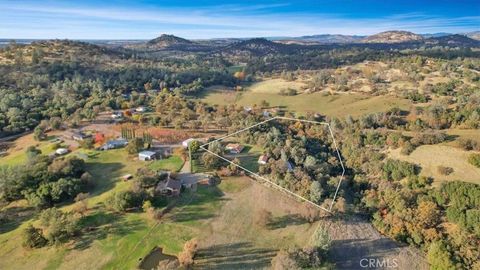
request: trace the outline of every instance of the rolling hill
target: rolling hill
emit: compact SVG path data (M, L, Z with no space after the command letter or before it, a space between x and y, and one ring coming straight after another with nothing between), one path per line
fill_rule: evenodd
M401 43L406 42L419 41L424 40L422 36L411 32L405 31L387 31L369 36L361 40L361 42L368 43Z

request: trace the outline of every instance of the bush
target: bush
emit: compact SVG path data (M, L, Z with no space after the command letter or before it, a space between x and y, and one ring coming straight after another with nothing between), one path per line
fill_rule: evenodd
M437 170L441 175L449 175L454 172L453 168L444 166L439 166L438 165Z
M405 177L409 177L413 176L417 174L417 169L416 165L408 162L397 160L387 159L382 168L385 179L386 178L389 180L395 180L397 181L402 179Z
M77 234L79 230L77 219L70 213L65 213L55 208L50 208L43 211L40 215L40 222L44 232L46 238L50 244L55 244L64 242L68 240Z
M23 230L22 235L22 240L23 238L22 244L24 247L31 248L39 248L45 246L47 243L47 239L45 239L44 235L43 237L42 230L34 227L30 224Z
M406 155L408 155L412 153L416 148L415 146L408 141L406 141L401 150L401 154Z
M468 158L468 162L473 165L479 168L480 168L480 154L471 154Z
M130 208L138 207L141 203L141 199L137 194L132 191L119 191L121 192L117 192L113 193L109 198L108 197L105 203L107 207L108 208L115 211L120 212L124 212L128 210Z
M94 147L94 139L92 138L85 138L85 139L79 142L81 148L86 149L93 149Z
M281 89L279 92L280 95L287 96L293 96L297 95L297 90L296 90L292 88L287 88L289 89Z
M184 246L183 250L178 256L179 261L182 266L188 267L192 265L193 265L195 256L197 251L198 244L196 239L191 239L184 244Z
M458 146L463 149L468 151L473 150L480 150L479 146L476 141L474 141L470 139L464 139L462 138L458 140Z

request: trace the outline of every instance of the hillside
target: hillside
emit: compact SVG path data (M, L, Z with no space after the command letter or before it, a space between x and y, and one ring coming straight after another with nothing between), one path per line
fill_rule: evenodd
M193 44L193 42L189 40L179 37L173 35L163 34L162 35L147 42L147 46L151 47L162 48L167 48L172 46L187 45Z
M285 49L289 47L289 45L273 42L263 38L255 38L244 41L238 42L220 49L216 53L231 60L240 59L245 59L272 54L281 53L285 51Z
M405 31L385 31L387 32L383 32L369 36L361 40L362 42L367 43L401 43L406 42L419 41L423 40L423 37L417 34L411 32Z
M149 41L137 44L128 44L124 47L130 49L152 51L186 51L184 52L193 51L197 51L210 50L213 46L205 42L199 43L182 38L174 35L162 34L162 35Z
M465 33L464 35L472 39L479 40L480 40L480 31L475 31L473 32Z
M473 39L463 35L457 34L453 34L455 35L450 35L430 38L425 40L425 43L431 45L451 46L466 47L479 47L480 45L480 41L478 40Z
M95 58L98 61L107 59L110 61L102 61L102 65L108 63L112 60L118 59L123 56L120 52L105 47L79 41L65 40L48 40L44 41L36 41L26 45L23 45L12 43L0 51L0 64L26 63L39 62L49 62L71 60L80 61L84 64L94 62Z

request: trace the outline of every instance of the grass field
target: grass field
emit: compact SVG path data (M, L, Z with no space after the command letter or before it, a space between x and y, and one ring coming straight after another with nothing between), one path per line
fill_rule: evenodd
M330 116L343 117L347 115L360 116L367 113L382 112L394 107L398 107L406 110L410 108L411 102L408 100L386 95L380 96L370 96L366 94L354 93L345 93L333 95L326 95L322 93L301 94L294 96L283 96L276 93L274 88L269 93L264 81L251 85L245 92L237 92L230 90L223 90L218 87L205 90L198 98L202 101L211 104L225 105L233 103L244 106L252 106L255 104L259 105L262 100L266 100L271 106L278 106L303 114L307 112L316 112Z
M392 158L402 160L418 164L422 167L421 175L433 177L436 185L443 181L451 181L456 180L480 184L480 169L472 165L467 162L468 155L471 153L452 146L444 145L424 145L419 147L407 156L400 153L400 149L391 150L388 155ZM449 175L441 175L438 171L438 166L444 166L453 168L454 172Z
M172 156L165 159L158 160L154 161L149 164L148 165L149 168L156 171L161 170L166 170L176 172L180 171L184 163L184 162L181 157L177 156Z
M281 79L276 78L278 79L270 79L254 83L249 88L248 86L248 90L254 93L261 93L278 94L282 89L285 90L290 89L288 88L294 89L298 91L302 91L302 87L306 87L306 84L302 82L298 81L288 81Z
M26 149L30 146L34 146L43 152L41 153L47 155L54 152L53 146L55 145L47 140L43 141L37 141L33 139L33 134L30 134L23 136L14 141L12 145L7 152L9 154L3 157L0 157L0 164L16 165L24 163L27 161L27 157L25 154Z
M78 149L71 154L82 153L87 157L87 170L91 173L95 186L88 199L89 211L81 221L82 228L92 228L83 231L77 238L63 245L46 247L27 251L21 246L22 230L30 223L37 224L36 217L39 212L30 210L25 218L0 232L0 269L34 269L135 269L141 259L157 246L161 246L166 254L177 255L187 240L196 237L202 242L202 258L197 269L204 269L206 264L214 269L232 269L220 263L207 252L212 250L225 253L224 238L234 232L226 228L232 224L229 216L252 224L255 212L248 211L248 207L266 207L280 215L284 209L277 209L279 198L269 200L257 205L256 195L246 192L253 187L250 179L243 177L232 177L224 179L217 187L199 186L196 192L187 192L171 203L175 202L175 207L158 222L151 219L143 212L132 212L124 214L113 213L107 210L104 205L105 199L114 192L129 188L131 182L122 181L120 177L128 173L134 174L136 170L146 164L127 154L124 148L106 151L99 151ZM247 252L254 257L259 250L268 250L268 256L257 261L263 265L268 265L279 244L283 242L283 237L294 238L293 229L289 229L289 233L270 232L265 228L266 236L253 238L259 228L251 227L242 230L249 236L244 239L241 233L234 237L229 237L238 252ZM184 162L176 156L148 164L154 168L169 169L179 169ZM13 209L26 209L26 204L19 201L9 205ZM23 149L17 149L14 162L21 162L24 155ZM66 212L72 209L73 204L66 204L60 208ZM231 262L244 264L243 258L233 258ZM299 230L310 230L311 226L306 225ZM247 247L243 240L250 242Z

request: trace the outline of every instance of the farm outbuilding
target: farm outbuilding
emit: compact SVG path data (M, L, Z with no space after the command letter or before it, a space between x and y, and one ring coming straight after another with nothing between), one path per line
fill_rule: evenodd
M241 153L244 148L244 146L240 144L236 143L230 143L226 145L226 150L227 150L232 154L237 154Z
M262 164L262 165L266 164L268 160L268 156L266 155L261 155L258 160L257 162L258 164Z
M100 150L106 150L119 148L124 147L128 144L128 141L125 139L119 139L115 140L110 140L105 143L105 144L100 147Z
M58 155L64 155L70 152L69 151L69 150L65 148L58 148L57 150L56 148L55 154Z
M151 151L143 151L138 154L138 156L139 160L146 161L152 160L156 159L156 154L158 153Z

